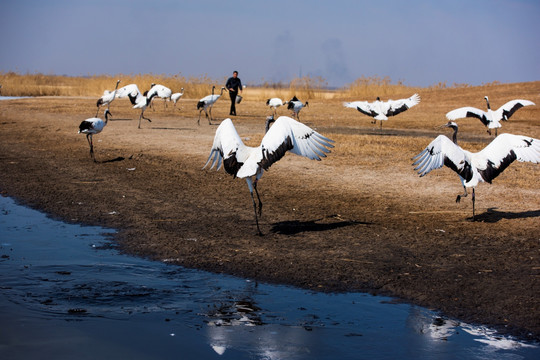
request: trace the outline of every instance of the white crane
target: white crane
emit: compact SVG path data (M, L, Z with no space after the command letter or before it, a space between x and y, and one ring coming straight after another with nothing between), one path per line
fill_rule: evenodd
M276 115L277 108L283 105L283 101L279 98L271 98L266 100L266 105L273 109L273 116L277 116Z
M151 86L150 90L148 92L148 97L152 96L154 93L160 98L164 99L164 106L166 109L167 105L167 101L171 101L172 90L169 88L163 85L157 84L152 83Z
M287 102L288 106L288 110L292 110L294 116L299 120L299 113L303 107L309 106L308 105L308 100L304 103L302 103L295 95L292 99Z
M332 141L305 125L289 117L282 116L275 120L275 124L270 129L270 123L274 122L274 118L271 116L266 119L266 133L258 147L250 147L244 145L231 120L227 118L220 124L216 132L211 152L203 169L211 162L210 170L217 164L216 170L220 169L222 162L227 173L239 178L245 178L252 198L258 234L262 236L257 219L262 213L262 204L257 189L257 184L263 174L271 165L279 160L289 151L295 154L303 156L313 160L319 160L331 151L326 148L333 148ZM253 194L254 189L259 203L258 210Z
M420 102L420 97L417 93L405 99L382 101L377 97L375 102L360 101L348 102L344 102L343 105L348 108L352 108L356 109L363 114L373 117L375 119L371 122L375 124L377 120L381 121L380 126L382 130L382 122L388 120L388 116L394 116L416 105Z
M118 87L119 84L121 80L117 80L116 86L114 90L114 91L111 92L107 90L105 90L103 94L97 101L97 105L96 118L97 116L101 105L107 105L107 109L109 109L110 105L110 104L115 98Z
M90 154L94 161L96 162L94 154L93 143L92 135L100 133L107 124L109 116L113 117L108 108L104 112L104 116L105 120L96 117L87 119L82 121L79 126L79 133L87 134L86 135L87 140L90 147Z
M142 96L138 90L128 94L128 96L132 104L134 109L141 109L141 113L139 119L138 128L141 129L141 118L151 122L151 119L144 117L144 112L153 99L157 94L155 91L152 95L148 95L148 90Z
M448 127L454 130L452 141L444 135L440 135L434 140L421 152L413 158L415 169L421 177L427 174L432 170L440 168L444 165L456 172L459 176L464 189L464 194L457 196L456 202L460 202L461 197L467 197L467 188L472 188L473 220L475 216L475 188L481 181L490 183L515 160L525 162L540 163L540 140L520 135L502 134L496 138L480 152L474 153L464 150L457 145L458 124L450 120L444 127Z
M176 106L176 104L179 100L184 94L184 88L181 88L181 91L177 93L173 93L171 96L171 100L173 101L174 105L175 108Z
M116 98L121 98L128 97L130 93L131 94L141 94L137 85L135 84L130 84L125 86L124 86L117 90L116 94Z
M221 93L218 95L214 95L215 86L213 86L212 89L212 94L206 96L199 100L197 104L197 108L199 111L198 125L200 125L200 120L201 114L204 109L206 117L208 120L209 124L211 124L212 116L211 111L214 104L221 96L222 95L224 90L225 90L225 86L221 88Z
M487 105L487 112L474 107L464 107L453 110L447 113L446 116L448 120L456 120L461 118L470 117L478 118L488 129L487 131L491 136L491 129L495 129L495 136L497 136L497 130L501 127L500 120L507 121L512 116L515 111L525 106L532 106L536 104L531 101L519 99L509 101L496 110L494 111L491 109L488 96L483 97L485 98Z

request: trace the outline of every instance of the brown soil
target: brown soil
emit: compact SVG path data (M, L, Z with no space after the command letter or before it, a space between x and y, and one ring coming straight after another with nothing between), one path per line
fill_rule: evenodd
M484 108L483 95L494 93L490 99L494 108L517 96L540 103L540 82L484 88L426 91L420 105L386 122L382 131L369 123L370 119L341 105L341 100L310 100L310 106L301 112L301 120L337 142L330 156L319 163L289 154L267 171L258 186L264 205L261 221L262 237L256 235L251 199L244 179L234 179L222 170L201 170L208 156L216 128L202 119L197 127L196 100L180 100L182 110L164 109L160 100L144 114L154 120L137 129L138 110L133 110L126 100L117 100L110 105L115 119L94 139L97 163L91 161L85 136L77 134L79 122L95 114L95 99L53 97L0 101L0 192L66 221L118 228L117 241L126 252L189 267L238 275L267 282L288 284L323 291L364 291L395 296L416 304L430 307L468 322L489 324L503 331L540 340L540 194L537 181L540 169L539 165L515 162L491 184L477 188L477 219L471 222L472 208L469 196L457 205L454 200L462 190L457 175L445 167L419 179L409 160L442 131L433 128L446 122L444 113L458 106L470 105ZM267 111L263 101L250 101L248 90L234 120L241 137L251 144L260 140ZM540 138L540 106L520 109L501 130ZM462 120L462 147L480 149L491 140L477 120ZM227 116L228 99L217 102L213 115L219 120Z

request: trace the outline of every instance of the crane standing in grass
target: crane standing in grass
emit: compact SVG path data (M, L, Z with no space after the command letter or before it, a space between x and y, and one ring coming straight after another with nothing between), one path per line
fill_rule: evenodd
M531 101L519 99L517 100L512 100L506 103L496 110L494 111L491 109L488 96L483 97L485 98L487 105L487 112L473 107L464 107L453 110L447 113L446 116L448 120L456 120L461 118L470 117L477 118L488 128L487 132L491 135L492 129L495 129L495 136L497 136L498 129L501 125L500 121L508 121L515 111L525 106L532 106L536 104Z
M244 145L230 118L224 120L217 128L211 152L203 169L212 161L210 169L217 163L216 170L220 169L222 162L227 173L239 178L245 178L252 198L258 235L262 235L257 218L262 215L262 203L257 188L257 184L264 172L274 163L281 159L288 151L315 160L319 160L331 151L327 148L333 148L332 141L305 125L289 117L283 116L279 117L270 129L270 125L275 119L271 116L266 120L266 133L258 147L251 147ZM258 209L252 192L255 191L258 201Z
M456 202L460 202L461 197L467 197L467 188L472 188L473 221L475 217L475 188L481 181L490 183L514 161L540 163L540 140L520 135L502 134L497 137L480 152L474 153L464 150L457 145L457 138L458 126L455 122L451 121L442 126L454 129L453 140L443 135L439 135L421 152L413 158L415 169L421 177L427 174L432 170L447 166L459 175L465 193L457 196Z
M112 114L109 111L109 109L105 109L104 116L105 120L96 117L87 119L82 121L79 126L79 133L87 134L86 135L87 140L90 147L90 154L95 163L96 162L93 145L93 135L100 133L104 128L106 126L110 115L112 118Z

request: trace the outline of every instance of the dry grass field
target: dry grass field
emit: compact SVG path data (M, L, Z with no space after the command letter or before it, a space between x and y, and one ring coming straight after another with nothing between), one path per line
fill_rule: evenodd
M126 99L116 100L109 106L114 117L102 133L94 137L97 164L91 161L85 136L77 134L79 122L95 114L97 96L114 86L113 77L100 85L96 92L4 101L0 102L0 191L67 221L119 228L116 239L124 251L181 265L325 291L365 291L391 295L432 308L467 321L485 323L525 337L540 339L540 210L539 165L515 162L490 184L481 184L477 189L477 221L471 221L472 209L470 197L456 205L455 198L463 190L457 175L447 168L437 170L420 179L414 171L410 160L440 133L451 135L449 130L436 128L446 122L445 113L460 106L472 106L485 109L485 94L495 109L510 99L521 98L540 104L540 82L413 89L374 81L382 86L362 89L362 82L348 88L334 90L295 88L247 87L233 121L247 145L256 145L263 135L265 117L272 112L264 105L267 97L281 96L284 100L295 94L310 105L300 113L300 120L337 142L331 154L320 163L289 154L266 171L258 187L264 204L261 226L264 236L256 236L251 200L245 181L232 178L222 170L200 170L208 157L218 123L228 115L229 103L227 94L214 105L215 124L210 125L203 119L198 127L196 103L200 95L184 83L186 93L175 109L158 100L144 114L153 120L137 128L138 113ZM422 96L420 104L384 123L382 131L360 112L342 107L344 101L410 97L416 91ZM500 131L540 138L540 105L519 109ZM460 146L477 152L492 140L478 119L458 120ZM137 80L123 78L121 86ZM288 115L287 109L279 108L279 115ZM4 84L3 95L11 95Z

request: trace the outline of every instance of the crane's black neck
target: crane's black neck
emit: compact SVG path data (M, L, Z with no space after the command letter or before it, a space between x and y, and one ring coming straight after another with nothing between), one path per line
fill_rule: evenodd
M269 116L266 120L265 127L265 133L267 133L270 127L270 124L275 121L273 116Z
M490 104L488 98L485 98L487 104L487 108L490 109L491 109L490 106Z
M456 127L451 127L454 129L453 138L452 136L453 143L457 145L457 138L458 128Z

